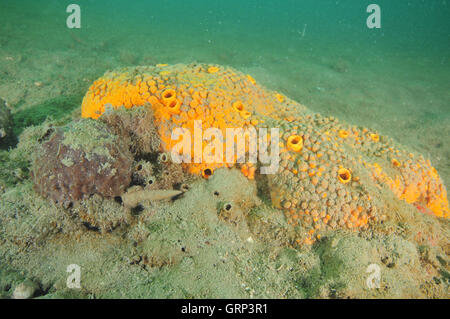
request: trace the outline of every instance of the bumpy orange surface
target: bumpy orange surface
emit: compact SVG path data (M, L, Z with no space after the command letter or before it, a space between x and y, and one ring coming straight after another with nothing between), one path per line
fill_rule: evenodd
M202 120L202 130L212 127L220 129L225 137L225 128L267 128L278 127L280 131L280 166L277 174L267 175L273 204L283 210L290 224L303 226L310 229L299 240L309 243L320 236L321 232L340 227L347 228L366 228L371 220L377 220L384 205L378 200L380 189L388 188L399 198L418 207L425 208L439 217L449 217L449 210L446 190L439 176L429 161L420 156L412 154L386 137L370 130L345 124L332 117L323 117L279 93L262 88L252 77L222 66L193 64L189 65L159 65L152 67L129 68L113 72L108 72L90 87L82 103L82 116L97 119L105 110L105 106L132 108L136 106L148 105L153 108L162 143L162 151L169 152L179 140L171 140L172 130L179 127L194 131L194 120ZM258 165L248 164L236 164L236 157L232 163L200 163L182 164L189 172L208 177L219 167L238 166L245 175L252 180L258 172ZM204 141L203 148L208 146Z

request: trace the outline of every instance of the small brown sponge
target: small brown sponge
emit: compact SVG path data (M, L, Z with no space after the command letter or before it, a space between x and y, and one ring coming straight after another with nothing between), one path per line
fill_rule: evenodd
M165 153L159 153L159 157L156 164L146 160L141 160L135 163L133 171L133 178L132 185L139 185L143 187L147 190L170 189L178 188L185 183L193 179L183 172L181 165L170 162L170 156ZM160 161L160 157L166 157L168 161Z
M133 158L127 144L121 139L110 131L103 122L83 119L77 122L73 122L62 128L55 130L46 142L39 146L32 159L32 176L36 190L45 197L49 197L55 201L67 207L74 201L81 200L93 194L98 194L104 197L113 197L121 195L131 182L131 170Z
M101 116L100 120L106 123L112 131L123 139L127 140L130 145L131 152L136 156L140 156L152 153L159 152L161 141L156 127L154 123L154 117L152 107L141 108L125 109L124 107L115 109L111 107Z

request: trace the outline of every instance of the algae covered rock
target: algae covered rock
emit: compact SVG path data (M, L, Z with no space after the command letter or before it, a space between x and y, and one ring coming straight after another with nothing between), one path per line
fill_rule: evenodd
M183 132L183 137L212 129L221 137L226 137L228 128L239 128L247 131L248 136L260 135L266 129L275 129L268 143L254 147L260 155L272 146L279 145L274 150L274 172L267 174L261 169L266 167L263 162L239 164L238 157L227 159L220 152L212 151L220 148L205 141L198 149L211 158L207 161L193 161L183 149L183 172L208 179L217 173L219 168L236 167L249 179L268 183L258 183L259 190L266 189L273 206L283 212L290 228L295 231L294 241L299 245L309 245L338 230L365 231L373 228L377 223L393 216L385 207L388 201L384 198L386 192L426 213L447 218L450 212L445 185L430 161L372 129L353 125L315 112L279 93L267 89L260 85L249 75L227 67L203 64L178 64L135 67L108 72L93 83L84 97L81 108L81 117L105 120L110 126L132 132L142 129L136 136L141 135L149 128L146 137L158 134L160 141L160 151L169 153L180 146L178 140L171 137ZM112 109L127 111L138 109L128 117L108 112ZM153 175L138 172L139 180L150 181ZM235 220L236 215L224 210L223 219ZM176 174L167 177L166 187L170 187ZM142 149L141 143L132 142L133 148ZM142 111L138 121L132 118Z
M317 247L316 252L320 257L321 263L320 276L311 276L308 282L315 282L313 297L338 298L422 298L430 293L425 293L426 289L434 289L437 296L441 294L439 285L434 284L432 272L426 270L420 262L418 253L415 244L395 235L382 236L368 240L361 237L356 234L350 234L342 232L330 237L322 242Z
M95 193L93 196L80 202L74 209L74 211L82 221L91 227L98 228L99 231L103 233L111 231L122 223L126 223L129 216L122 205L111 199L105 199Z
M126 143L112 132L101 122L90 120L81 120L55 130L46 142L42 143L33 155L32 164L32 176L36 190L45 197L49 197L57 202L67 206L74 201L80 200L91 195L96 194L109 198L121 195L130 183L131 179L131 170L133 159Z

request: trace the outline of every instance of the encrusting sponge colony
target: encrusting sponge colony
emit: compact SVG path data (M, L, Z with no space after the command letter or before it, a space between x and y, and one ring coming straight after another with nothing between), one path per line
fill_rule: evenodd
M200 64L184 65L179 64L129 68L107 73L92 84L84 98L82 105L82 117L98 119L108 106L130 108L138 106L152 108L155 125L159 134L162 152L170 152L179 141L170 139L174 128L183 128L193 132L196 121L201 120L202 129L218 128L225 137L227 128L268 128L279 128L280 163L277 173L266 175L273 205L284 211L289 223L294 226L301 224L304 231L297 242L312 243L322 232L338 228L356 229L369 227L370 222L381 218L384 206L380 198L381 190L386 187L397 197L439 217L449 217L449 208L445 186L430 161L411 153L388 138L368 129L342 123L333 117L325 117L311 111L304 106L279 93L270 91L262 87L250 76L227 67ZM236 156L233 163L180 163L186 172L208 178L220 167L238 167L250 180L258 177L258 163L237 163ZM203 149L209 146L204 142Z

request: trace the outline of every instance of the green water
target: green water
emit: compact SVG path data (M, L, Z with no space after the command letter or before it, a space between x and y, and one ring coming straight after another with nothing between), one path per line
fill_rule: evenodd
M446 0L434 1L375 1L381 7L381 29L370 29L366 26L367 6L374 1L331 1L325 0L291 1L199 1L77 1L81 8L81 29L68 29L66 7L75 1L20 1L0 0L0 95L15 109L15 132L20 132L23 126L42 121L46 114L60 116L54 105L63 100L64 112L79 107L83 95L90 83L107 70L121 66L172 63L208 62L231 66L248 73L269 88L278 90L316 111L344 119L352 123L371 127L393 137L430 158L448 184L450 183L450 148L447 142L450 131L450 37L449 5ZM31 106L38 110L29 113Z

